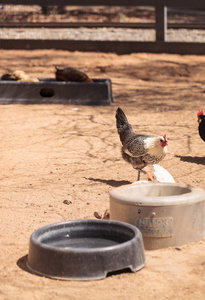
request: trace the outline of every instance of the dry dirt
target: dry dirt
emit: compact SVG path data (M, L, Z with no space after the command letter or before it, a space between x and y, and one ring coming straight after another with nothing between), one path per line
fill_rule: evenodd
M30 235L39 227L59 221L94 218L94 211L102 212L109 207L109 191L118 186L136 181L137 173L120 158L120 143L115 126L115 111L119 105L126 113L136 132L157 135L167 133L169 144L169 153L160 164L172 174L176 182L199 187L205 189L205 178L204 174L205 162L205 145L198 135L196 112L198 108L205 109L205 56L187 56L143 53L119 56L112 54L71 52L50 50L40 51L0 51L1 73L22 69L30 74L40 77L54 77L54 65L64 65L80 68L94 78L111 78L115 100L111 106L101 107L78 106L76 111L72 105L0 105L0 158L1 179L0 190L1 194L0 207L1 220L0 243L0 299L27 299L70 299L74 300L79 299L89 300L94 299L187 299L204 299L205 283L205 239L185 245L180 250L170 248L146 252L147 262L145 268L135 273L121 273L102 280L85 282L52 280L29 273L25 265Z

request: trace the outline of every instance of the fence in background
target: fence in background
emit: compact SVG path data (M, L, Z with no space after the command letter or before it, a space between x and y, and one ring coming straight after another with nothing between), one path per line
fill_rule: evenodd
M174 28L179 28L180 26L184 28L192 28L196 27L201 28L205 28L205 22L201 24L174 24L170 25L167 21L167 7L191 9L205 9L205 0L130 0L68 0L70 1L62 0L43 0L43 7L52 6L56 6L60 7L69 6L123 6L127 7L132 6L150 6L155 8L155 22L153 23L103 23L102 24L95 22L96 23L82 22L73 23L65 22L60 23L52 22L17 22L19 23L13 22L0 21L0 27L14 28L15 27L34 27L38 28L43 27L51 28L90 27L100 27L98 26L109 27L155 28L156 32L156 40L152 42L124 41L104 41L98 40L94 41L76 40L61 40L57 39L50 40L46 39L42 40L36 39L0 39L0 49L48 49L52 48L73 51L77 50L82 51L91 51L114 52L121 54L135 52L144 52L161 53L159 52L186 54L205 54L205 43L187 42L166 42L166 35L168 26ZM24 0L3 0L0 5L21 5L30 6L35 5L42 6L42 1L38 0L32 0L28 1Z

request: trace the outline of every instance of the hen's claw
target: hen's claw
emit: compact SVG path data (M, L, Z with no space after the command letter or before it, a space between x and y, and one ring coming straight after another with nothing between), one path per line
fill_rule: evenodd
M94 216L98 219L110 219L110 214L109 209L106 209L103 215L98 213L99 212L94 212Z
M146 172L148 177L148 181L155 181L156 180L156 176L154 174L151 170L147 171Z

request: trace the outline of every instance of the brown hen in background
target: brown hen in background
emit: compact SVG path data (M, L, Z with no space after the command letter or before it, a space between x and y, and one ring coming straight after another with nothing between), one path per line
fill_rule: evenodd
M80 82L93 82L93 81L87 74L80 70L70 67L61 67L55 66L56 70L55 74L57 82L58 81L63 81Z

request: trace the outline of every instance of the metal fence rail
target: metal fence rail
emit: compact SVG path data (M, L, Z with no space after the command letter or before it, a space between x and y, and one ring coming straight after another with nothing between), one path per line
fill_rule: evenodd
M155 23L141 24L141 27L139 23L117 23L112 25L112 23L103 24L104 27L112 26L126 28L124 27L138 28L155 28L156 32L156 39L154 42L118 41L106 41L62 40L51 40L5 39L0 39L0 48L5 49L46 49L53 48L74 51L74 50L85 51L91 51L114 52L121 54L135 52L150 52L159 53L161 52L187 54L205 54L205 43L175 42L167 42L166 39L167 28L179 28L181 24L169 24L167 21L167 7L179 7L195 9L205 9L205 0L149 0L106 0L67 0L44 0L43 5L72 6L150 6L155 7ZM11 28L17 27L34 27L39 28L43 26L49 28L76 27L80 26L89 27L98 27L102 25L98 23L93 24L84 22L80 24L70 23L58 24L60 23L39 23L33 24L29 23L13 24L0 23L0 27L6 26ZM38 0L18 0L3 0L0 4L7 5L42 5L42 1ZM193 28L192 24L184 24L182 28ZM198 28L205 28L205 24L198 24ZM194 27L195 29L197 27L196 23Z

